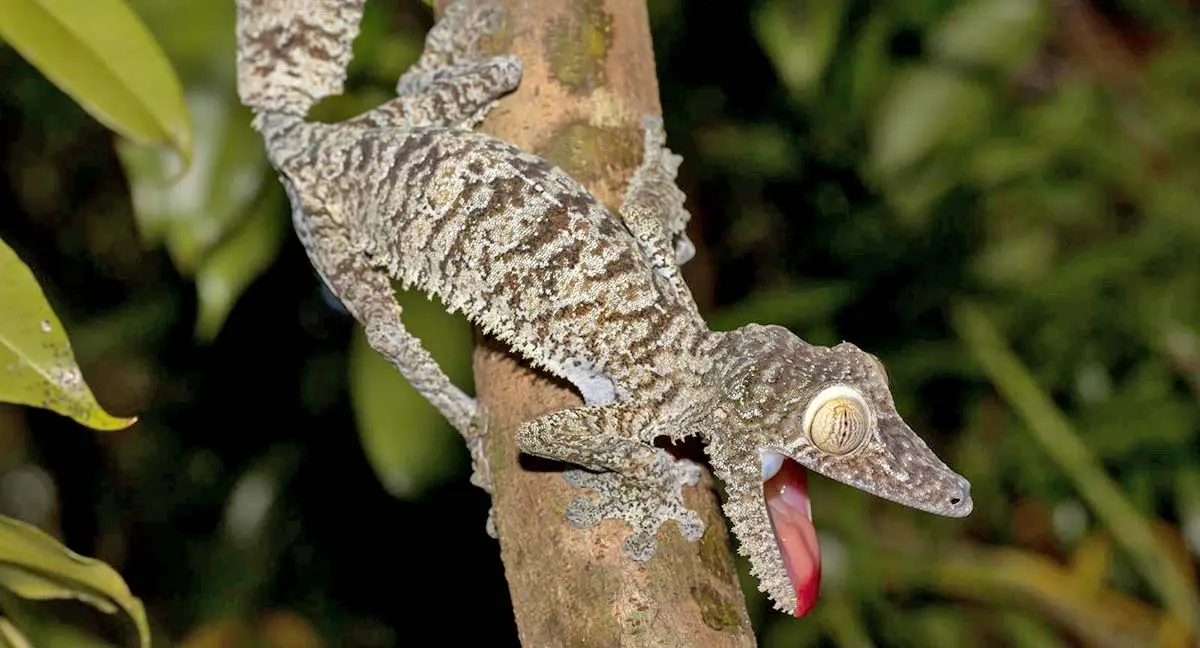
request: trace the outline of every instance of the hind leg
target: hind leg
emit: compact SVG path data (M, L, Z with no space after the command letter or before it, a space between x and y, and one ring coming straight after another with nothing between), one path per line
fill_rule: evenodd
M436 78L441 71L477 62L489 56L481 50L481 41L499 32L502 28L506 19L506 10L499 5L467 0L458 0L449 6L427 35L422 55L399 79L396 90L398 96L419 92Z
M346 121L346 125L373 128L408 128L431 126L471 128L482 120L498 99L518 86L521 75L520 60L510 56L497 56L438 70L423 79L419 89L410 89L400 96L364 114Z
M671 152L665 145L665 134L661 118L652 116L643 117L644 143L642 162L630 180L620 210L621 217L636 238L648 263L671 285L680 304L692 312L698 312L678 267L692 258L696 249L684 232L690 215L684 206L686 196L675 182L678 168L682 161L682 157Z
M416 63L400 77L397 87L397 98L346 123L370 127L403 127L434 126L471 128L482 120L498 99L516 88L521 78L521 62L514 56L487 56L481 51L480 41L502 29L506 13L499 5L473 3L460 0L449 7L427 36L424 51Z

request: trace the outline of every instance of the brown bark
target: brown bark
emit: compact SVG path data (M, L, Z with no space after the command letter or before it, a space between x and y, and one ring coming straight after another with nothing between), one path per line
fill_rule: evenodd
M686 496L708 525L702 541L688 544L672 523L663 527L655 557L643 565L626 558L620 550L628 525L609 521L589 530L574 529L564 518L565 507L577 493L561 477L560 468L520 455L512 439L516 425L545 413L582 404L569 385L532 370L503 346L486 340L476 350L474 365L477 394L490 413L488 450L494 483L495 520L520 638L524 646L753 646L755 641L733 563L725 526L709 475ZM565 169L611 208L619 204L625 183L641 159L640 117L661 112L645 0L497 0L510 11L504 33L488 49L518 54L525 67L519 91L501 101L480 129L537 154Z

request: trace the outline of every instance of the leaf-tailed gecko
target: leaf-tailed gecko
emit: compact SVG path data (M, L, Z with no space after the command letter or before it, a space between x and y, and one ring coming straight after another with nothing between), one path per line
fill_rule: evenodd
M292 203L294 227L320 277L366 330L367 339L461 432L473 452L473 483L490 490L478 404L456 387L402 322L389 279L434 295L537 366L573 383L586 404L523 423L516 438L522 451L579 465L565 474L569 482L595 494L573 500L565 515L582 528L606 519L623 520L633 528L622 547L633 560L650 560L660 525L672 519L692 542L702 537L704 523L684 504L681 487L698 483L699 467L652 445L657 437L701 436L713 470L727 488L725 511L753 572L778 609L800 616L814 605L819 579L819 554L805 479L807 469L896 502L945 516L966 516L972 509L969 483L945 465L896 413L883 364L851 344L812 346L782 327L752 324L726 333L708 330L678 269L694 251L684 232L689 216L675 178L681 158L667 149L660 119L644 119L644 155L617 213L612 213L564 171L499 139L470 130L521 78L521 64L514 56L485 56L479 43L506 20L501 7L462 0L450 6L428 35L422 56L398 81L396 98L353 119L329 124L305 120L316 101L341 92L365 0L237 0L238 88Z

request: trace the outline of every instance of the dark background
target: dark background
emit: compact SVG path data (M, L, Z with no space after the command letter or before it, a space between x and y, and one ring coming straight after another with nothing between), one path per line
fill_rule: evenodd
M751 611L764 646L846 645L931 646L1187 645L1160 592L1121 540L1123 524L1150 525L1162 545L1154 550L1193 584L1200 541L1200 109L1200 46L1194 5L1172 0L986 0L689 2L654 0L650 10L669 145L681 154L698 255L686 272L714 329L755 321L785 325L813 343L854 342L886 362L900 412L944 459L973 483L976 513L964 520L947 520L905 509L816 477L812 489L825 560L822 604L803 622L772 613L747 580ZM515 646L515 631L497 547L483 532L487 498L467 483L467 455L450 429L365 347L351 320L330 303L288 227L287 214L233 93L232 2L132 1L178 69L193 109L203 182L171 206L130 200L151 167L118 155L112 136L10 49L0 49L0 235L34 271L68 331L85 376L108 412L141 418L131 430L100 434L43 410L0 405L0 512L41 524L75 550L114 564L145 603L161 639L217 647L239 627L283 646L420 646L431 633L442 641ZM346 97L318 107L323 118L343 117L380 102L418 51L432 15L424 4L375 0L370 5ZM470 328L406 294L410 324L464 384L469 384ZM984 344L952 314L972 307L1021 361L1016 372L977 361ZM1100 465L1120 495L1100 496L1080 466ZM1086 451L1074 463L1056 460L1054 449L1078 439ZM1025 372L1037 382L1034 396L1012 397ZM1114 522L1100 513L1123 503L1137 514ZM1067 428L1036 404L1047 397L1066 415Z

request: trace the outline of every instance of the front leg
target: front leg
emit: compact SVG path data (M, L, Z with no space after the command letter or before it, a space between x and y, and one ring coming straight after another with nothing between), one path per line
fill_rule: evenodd
M568 506L565 517L576 527L587 528L607 519L623 520L631 525L633 533L622 543L626 556L644 562L654 555L656 534L663 522L676 521L683 536L690 541L697 541L703 534L704 524L696 512L687 508L683 500L682 486L696 486L701 472L694 462L676 458L665 451L637 440L648 423L644 404L623 402L601 406L587 406L554 412L523 424L516 433L517 445L525 452L552 459L578 464L587 468L569 470L563 475L572 486L594 490L596 498L577 497Z

